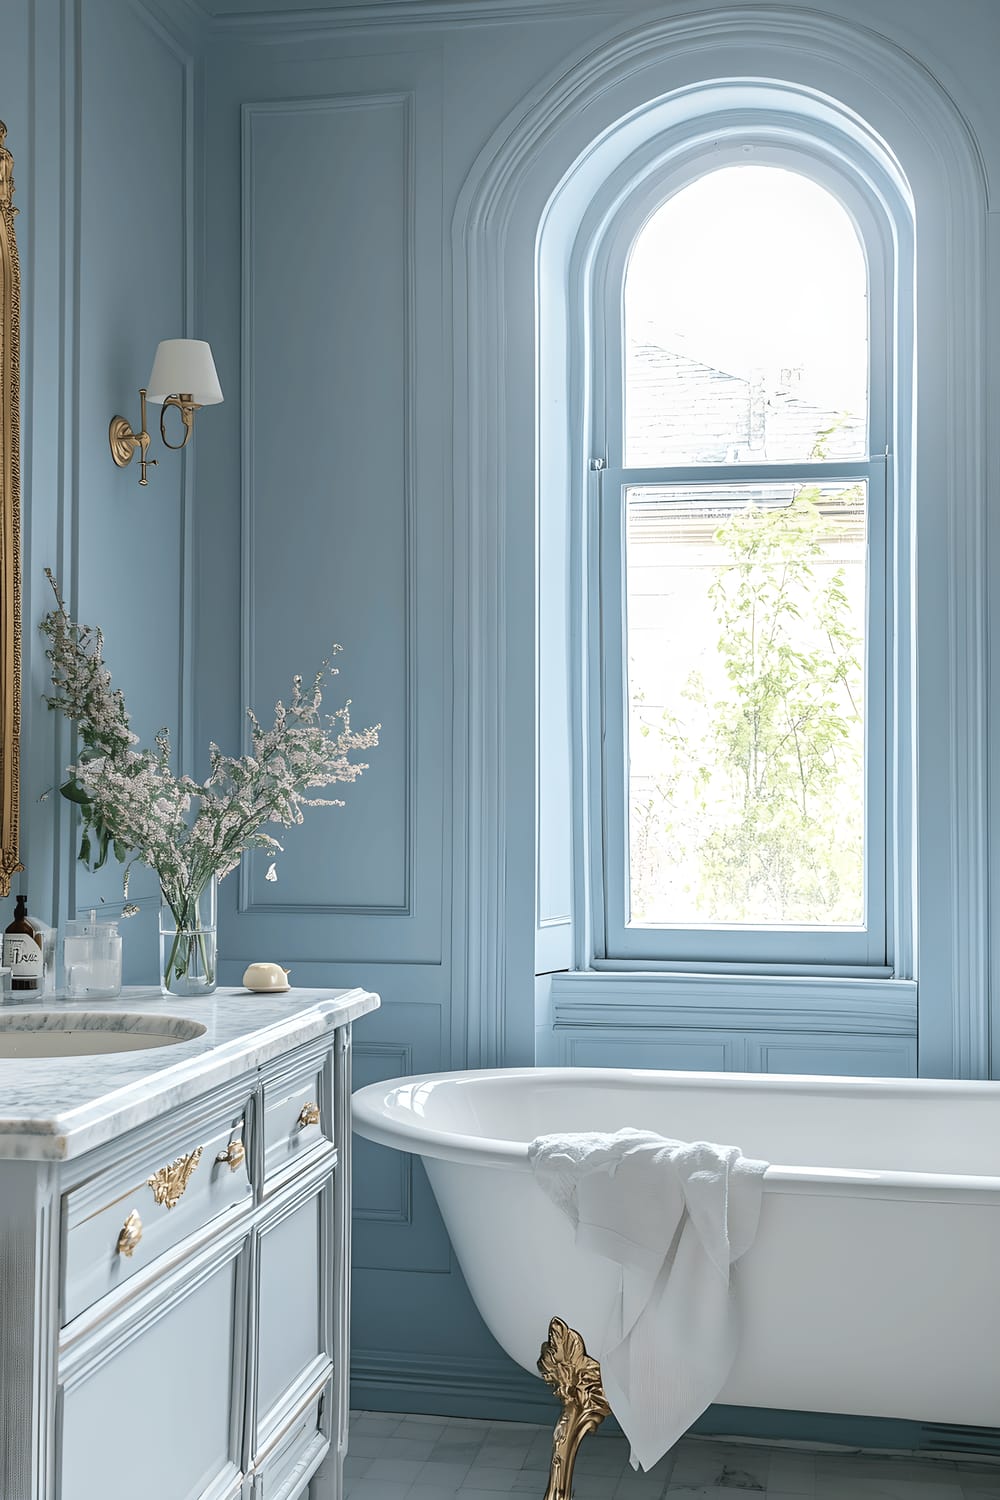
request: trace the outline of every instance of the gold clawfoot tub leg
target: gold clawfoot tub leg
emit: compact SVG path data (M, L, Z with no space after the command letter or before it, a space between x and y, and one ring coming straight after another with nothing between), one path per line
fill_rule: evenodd
M602 1386L600 1364L587 1354L583 1338L556 1316L550 1322L547 1341L542 1345L538 1366L540 1373L562 1404L562 1412L555 1429L549 1480L544 1500L571 1500L574 1461L583 1438L598 1427L610 1411Z

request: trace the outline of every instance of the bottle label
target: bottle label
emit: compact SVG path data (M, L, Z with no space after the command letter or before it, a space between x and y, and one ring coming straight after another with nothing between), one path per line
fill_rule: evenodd
M22 933L8 934L3 937L3 965L12 969L12 979L36 979L41 980L43 972L43 957L41 947L32 937Z

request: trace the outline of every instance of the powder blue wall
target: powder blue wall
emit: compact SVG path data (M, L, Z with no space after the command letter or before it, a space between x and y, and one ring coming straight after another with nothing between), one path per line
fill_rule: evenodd
M17 226L22 265L24 686L22 757L22 856L31 910L55 924L93 903L121 907L121 872L117 865L93 877L77 864L67 805L52 792L72 751L65 727L40 703L48 673L36 624L51 602L43 568L52 567L73 610L106 630L108 661L125 692L139 733L147 736L166 720L178 726L182 743L191 737L191 460L163 454L146 490L139 489L137 465L120 471L111 463L107 423L116 411L138 423L138 387L146 381L157 340L194 330L197 256L195 86L198 27L184 28L188 7L117 0L5 0L0 55L0 110L15 159ZM143 912L124 929L127 978L148 979L152 961L157 893L148 873L135 884Z
M382 742L341 809L316 809L284 836L276 884L263 881L267 861L254 862L220 888L220 974L237 981L248 961L270 957L291 967L293 984L363 984L380 992L383 1007L356 1034L355 1074L358 1081L437 1068L465 1058L461 1008L452 1004L451 840L454 834L451 741L450 504L446 482L447 404L441 197L424 189L439 176L442 147L439 38L386 57L367 57L338 37L316 44L250 46L226 36L213 44L209 72L206 333L227 368L231 397L201 432L197 556L199 570L198 745L235 742L245 702L265 715L296 671L311 673L334 640L343 646L330 706L351 698L354 723L382 722ZM380 1389L403 1351L471 1361L498 1359L462 1285L420 1165L361 1143L357 1154L355 1262L358 1357Z
M653 979L643 995L605 975L596 1003L535 975L533 726L504 725L512 835L504 867L477 860L484 809L466 777L465 730L479 683L465 679L468 644L460 630L468 504L453 459L453 228L462 185L492 132L574 53L643 8L634 4L498 6L410 4L419 25L401 26L399 7L310 7L276 22L269 5L218 1L208 60L205 322L231 399L199 429L197 740L234 744L245 701L264 711L295 669L309 672L332 638L344 644L339 696L351 696L358 724L381 719L384 740L342 811L314 811L288 838L277 885L264 885L260 866L221 888L222 974L235 981L250 959L281 959L299 983L362 983L382 993L383 1008L356 1030L356 1080L483 1063L566 1062L896 1074L916 1071L916 1016L904 1006L819 1015L805 990L743 1022L721 991L710 1004ZM354 1369L356 1404L510 1416L541 1415L547 1401L497 1350L470 1303L418 1164L362 1142L357 1150ZM981 44L994 22L978 0L962 5L963 25L945 25L933 0L882 5L878 25L938 68L960 95L987 150L1000 159ZM511 927L492 947L464 924L470 882L506 882ZM531 659L533 536L525 534L524 596L505 601L522 662ZM820 9L870 24L869 8L853 0L830 0ZM502 949L504 973L469 957ZM845 1436L817 1419L796 1435ZM753 1419L724 1413L729 1431Z

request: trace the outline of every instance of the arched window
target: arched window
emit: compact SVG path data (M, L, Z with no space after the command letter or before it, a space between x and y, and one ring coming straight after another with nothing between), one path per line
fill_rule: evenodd
M601 237L592 284L592 526L596 533L592 597L600 598L600 661L592 665L593 765L600 765L600 796L593 799L602 870L594 928L604 958L874 969L889 964L887 783L892 779L887 624L892 599L891 430L903 392L895 366L893 240L876 204L846 172L803 149L747 131L636 182Z
M841 1034L838 1068L893 1073L915 1067L917 1005L921 1072L986 1077L990 1059L987 580L986 186L979 144L931 67L870 30L805 11L750 7L642 22L563 68L484 145L455 212L456 455L459 480L456 645L468 667L468 721L457 742L476 809L460 952L479 1058L570 1062L827 1069L807 1038ZM763 518L780 520L778 484L820 493L803 516L828 529L834 509L856 529L817 539L820 578L842 565L849 610L833 622L860 666L836 673L829 744L814 746L817 773L839 821L837 887L827 881L820 922L803 881L785 879L774 901L760 856L757 879L705 914L707 881L675 873L666 843L644 912L633 890L632 740L647 740L628 650L628 488L647 489L635 521L675 527L657 546L696 547L676 534L687 490L755 484ZM844 423L797 459L772 449L777 411L790 411L800 354L757 377L705 351L698 361L747 386L745 439L712 452L644 454L628 448L626 276L658 211L737 166L795 175L847 235L848 258L867 272L867 436L863 450L845 451L859 424ZM674 747L684 776L701 764L694 748L714 726L715 778L737 779L720 726L705 709ZM712 246L744 269L752 252L746 211L734 209ZM730 820L707 851L729 872L741 829ZM863 783L847 810L832 790L856 763L863 735ZM858 630L857 540L865 535L863 633ZM706 587L700 602L717 642L727 630ZM745 519L748 507L725 503L712 534ZM781 659L803 668L810 649L788 638ZM863 485L852 519L832 498ZM810 237L797 217L785 235L806 253ZM838 689L861 679L853 711ZM683 790L672 805L692 825ZM704 670L701 702L715 702Z

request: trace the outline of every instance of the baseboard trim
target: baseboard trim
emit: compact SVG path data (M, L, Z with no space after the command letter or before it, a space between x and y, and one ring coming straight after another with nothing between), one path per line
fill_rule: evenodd
M394 1354L387 1351L359 1350L352 1355L351 1402L358 1409L537 1423L551 1427L558 1416L558 1405L542 1382L509 1360L458 1356ZM855 1448L1000 1458L1000 1429L947 1424L921 1423L899 1419L714 1405L691 1428L692 1433L779 1442L811 1443ZM612 1419L601 1431L615 1427Z

